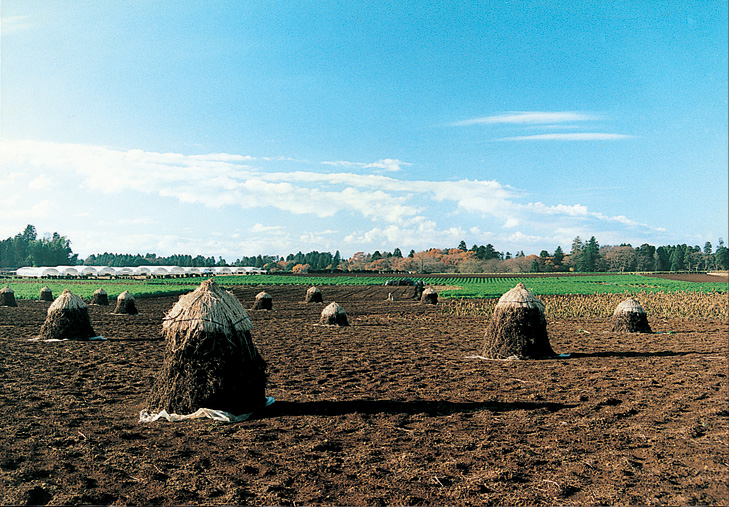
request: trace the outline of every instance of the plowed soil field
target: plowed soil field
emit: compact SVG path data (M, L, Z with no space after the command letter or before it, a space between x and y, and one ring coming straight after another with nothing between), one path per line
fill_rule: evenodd
M22 300L17 308L0 307L0 501L4 504L61 504L468 505L729 504L729 470L727 382L727 321L650 321L655 334L623 335L610 332L607 319L548 321L550 340L555 352L573 354L570 358L535 361L492 361L468 357L478 354L486 324L481 317L444 315L442 306L422 305L409 298L412 287L321 287L325 303L335 300L346 309L351 325L343 328L317 325L323 305L303 303L306 286L266 286L273 299L274 311L250 311L257 346L269 365L269 394L277 401L247 421L233 425L206 420L142 424L137 421L163 359L164 342L159 339L162 319L177 297L137 299L140 316L112 315L113 307L89 307L92 323L105 342L35 342L49 304ZM249 309L261 287L246 287L233 292Z

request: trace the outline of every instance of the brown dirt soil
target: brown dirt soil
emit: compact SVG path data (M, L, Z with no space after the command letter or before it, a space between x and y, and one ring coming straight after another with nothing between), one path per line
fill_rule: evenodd
M306 286L267 287L275 310L249 312L255 324L254 341L269 365L269 394L278 400L254 418L236 425L205 421L137 423L162 361L161 320L177 297L137 299L140 315L113 315L110 307L89 307L92 323L107 342L30 342L40 331L49 303L19 300L19 308L0 308L0 502L4 504L170 504L470 505L729 504L729 469L727 385L727 321L649 321L656 334L625 335L610 332L609 318L548 321L549 338L556 353L573 353L571 358L507 362L467 358L478 352L486 325L481 317L443 316L441 308L405 299L412 287L322 287L325 304L334 300L346 309L350 327L317 326L323 305L303 303ZM261 287L248 287L233 291L249 309ZM397 300L385 301L391 291Z
M662 273L658 274L648 274L645 276L681 281L700 283L712 283L729 282L729 275L726 273L716 273L712 274L704 273Z

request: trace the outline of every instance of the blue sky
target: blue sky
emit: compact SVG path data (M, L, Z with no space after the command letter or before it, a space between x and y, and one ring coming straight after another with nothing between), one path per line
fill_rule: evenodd
M298 251L391 251L492 243L499 251L569 250L573 238L595 236L601 244L699 244L728 239L727 10L726 1L676 2L640 1L596 2L354 2L298 1L196 2L5 0L2 4L0 91L0 238L15 235L31 222L40 233L56 231L67 236L80 257L102 252L214 255L232 261L243 255L294 253Z

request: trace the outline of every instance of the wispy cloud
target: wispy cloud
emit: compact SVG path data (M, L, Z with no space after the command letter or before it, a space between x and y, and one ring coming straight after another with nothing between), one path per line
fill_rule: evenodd
M520 112L510 112L502 114L469 119L455 122L450 125L456 126L463 126L483 124L507 124L540 125L557 124L567 122L576 122L601 119L599 117L586 113L571 111L552 112L536 111L524 111Z
M0 233L15 234L31 219L58 220L61 208L69 218L88 210L90 201L109 209L124 209L124 223L106 224L123 228L116 234L128 234L132 228L150 223L140 219L156 209L160 219L153 227L167 227L167 241L154 243L169 248L195 245L199 248L214 241L239 255L242 247L294 244L297 249L311 241L311 249L323 248L314 242L317 237L339 249L335 236L325 231L342 230L343 242L357 249L369 244L381 248L383 241L405 245L433 246L433 242L451 244L454 237L465 236L471 225L488 223L494 238L507 239L515 234L544 237L556 230L586 229L595 232L609 227L651 232L657 229L623 216L609 216L575 203L547 205L540 202L525 202L526 193L494 180L465 179L452 181L402 179L383 174L363 174L359 171L366 166L404 164L396 159L385 159L372 163L330 162L325 164L347 169L331 173L308 170L282 170L291 163L233 154L188 155L137 150L121 151L103 147L31 141L0 140L5 170L0 173L0 184L5 198L0 201L0 216L7 218ZM221 223L236 215L254 225L235 226L224 239L211 239L218 224L201 221L200 215ZM166 214L176 200L175 212L190 214L175 217L175 227ZM137 246L139 250L151 251L154 245ZM135 211L142 203L147 211ZM134 230L135 237L142 237L140 231Z
M607 140L614 140L631 138L633 136L621 134L603 133L551 133L549 134L543 134L520 136L503 137L495 140L500 141L584 141Z
M392 159L389 158L376 161L375 162L367 163L344 161L324 161L322 164L331 166L353 168L376 169L376 172L397 172L401 171L403 167L413 165L410 163L404 162L397 159Z
M7 35L30 28L32 24L30 20L30 16L24 15L19 15L15 16L0 16L0 33L3 35Z

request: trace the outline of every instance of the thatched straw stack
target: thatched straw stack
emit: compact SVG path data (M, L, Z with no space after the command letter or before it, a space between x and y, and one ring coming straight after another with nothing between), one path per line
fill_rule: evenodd
M138 314L138 312L135 301L134 297L128 291L124 291L117 297L117 301L115 309L113 313L118 314L125 314L134 315Z
M40 291L39 299L40 301L51 302L54 300L51 289L47 286L44 286Z
M438 301L438 293L433 289L429 287L422 292L421 298L421 302L425 304L431 304L435 305Z
M349 324L345 310L334 301L324 308L321 314L319 323L322 325L348 326Z
M40 339L63 339L85 341L96 336L90 320L86 303L78 296L66 289L53 303L48 309L45 321L41 328Z
M516 287L504 294L499 300L494 310L494 314L487 328L483 347L481 355L488 358L499 359L505 359L515 357L522 359L551 357L555 355L549 342L547 331L545 315L545 307L541 300L526 288L523 283L519 283Z
M424 286L423 282L420 280L418 281L417 281L414 287L414 293L413 298L417 300L421 300L423 292L424 292Z
M14 291L8 286L4 286L0 291L0 306L14 307L18 306L14 295Z
M249 413L265 405L266 364L256 349L250 332L253 328L253 323L236 297L222 289L212 279L204 282L194 291L180 297L163 321L163 332L166 342L164 364L149 399L150 408L180 414L189 414L201 408L222 410L235 414Z
M256 295L253 310L272 310L272 296L266 292L262 291Z
M109 302L107 292L102 288L98 288L93 294L91 304L96 305L108 306Z
M629 297L618 305L615 310L611 319L612 331L624 333L653 333L648 321L646 312L637 301Z
M323 299L321 291L317 287L313 286L307 290L305 301L307 303L323 303Z

